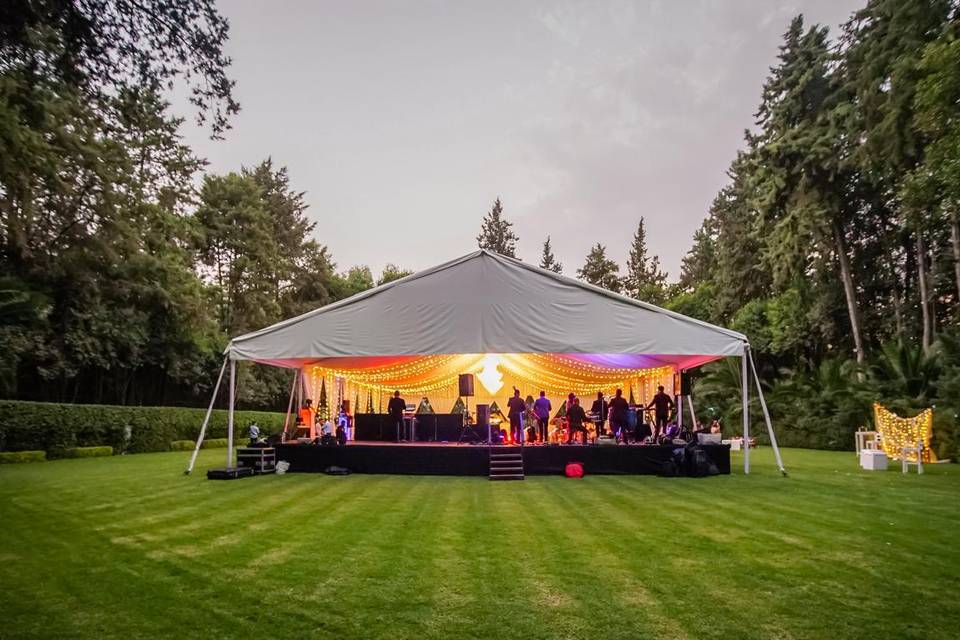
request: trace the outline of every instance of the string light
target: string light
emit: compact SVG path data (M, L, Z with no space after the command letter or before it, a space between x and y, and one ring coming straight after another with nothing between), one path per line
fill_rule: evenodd
M922 458L924 462L932 462L936 460L930 446L930 442L932 435L933 412L931 408L926 409L913 418L902 418L883 407L878 403L874 403L875 426L880 434L880 445L883 450L891 459L898 460L902 458L902 448L907 447L914 448L919 441L923 446L923 454Z
M335 367L312 365L307 367L309 384L315 396L324 380L329 388L337 388L337 384L344 384L343 398L372 393L391 393L395 388L405 394L427 395L436 394L448 400L451 407L458 396L457 381L460 373L490 376L495 371L499 380L489 376L490 386L480 379L491 398L500 390L494 382L505 385L508 381L535 391L544 390L553 397L564 397L570 392L580 395L592 395L599 390L609 393L615 388L636 388L644 400L658 383L671 387L674 370L671 366L643 368L621 368L599 365L572 357L553 354L459 354L405 358L400 362L377 366Z

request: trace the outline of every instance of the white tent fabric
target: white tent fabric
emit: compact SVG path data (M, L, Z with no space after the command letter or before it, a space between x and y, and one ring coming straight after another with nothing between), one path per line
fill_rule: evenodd
M251 360L276 366L295 367L336 358L454 354L512 353L589 354L626 367L671 365L682 369L727 356L743 356L747 340L744 335L595 287L486 250L481 250L232 340L225 353L233 360Z

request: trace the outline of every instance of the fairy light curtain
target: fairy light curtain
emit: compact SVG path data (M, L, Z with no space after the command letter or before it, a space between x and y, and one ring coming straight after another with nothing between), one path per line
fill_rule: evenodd
M901 460L902 447L914 447L918 441L924 445L923 462L935 462L936 458L931 449L933 412L931 408L926 409L913 418L903 418L888 410L878 403L874 403L875 422L876 428L881 437L881 447L888 456L895 460Z
M632 392L637 402L648 402L660 384L672 393L674 367L670 366L642 367L611 366L602 358L548 354L464 354L397 358L381 358L372 363L359 358L308 366L305 370L309 390L315 398L324 384L328 390L343 385L345 398L356 404L356 411L365 411L371 406L382 412L387 397L398 389L409 403L427 396L436 412L450 412L458 398L458 375L464 373L474 373L476 395L470 399L471 404L497 402L501 404L511 394L514 386L520 389L522 396L536 396L542 388L551 399L565 398L571 391L588 402L599 390L611 395L616 388L622 388L626 397Z

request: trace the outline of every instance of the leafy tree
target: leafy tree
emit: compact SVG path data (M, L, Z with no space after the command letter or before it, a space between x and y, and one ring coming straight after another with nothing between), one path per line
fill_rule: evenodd
M748 136L747 142L754 148L739 153L728 171L731 181L716 197L711 206L709 217L716 226L714 290L716 297L713 304L718 321L728 322L740 307L750 300L768 295L772 287L770 274L759 259L761 252L761 242L757 234L756 211L752 204L754 197L751 185L751 178L755 160L755 141Z
M665 302L664 307L682 314L691 317L715 324L722 324L726 322L719 317L716 307L717 293L715 289L716 285L710 280L699 284L691 291L682 291L676 292Z
M551 247L550 237L548 236L544 242L541 259L539 266L544 269L552 271L556 273L562 273L562 263L556 260Z
M616 292L621 291L621 281L619 275L619 267L615 261L607 258L604 246L598 243L591 248L583 266L576 271L579 278L591 284Z
M275 283L272 277L273 261L279 254L272 221L265 205L262 189L251 175L240 173L232 173L224 176L206 176L200 194L201 204L195 216L201 230L200 256L205 267L203 274L206 280L215 286L218 298L219 324L222 331L232 337L266 326L279 317L280 309Z
M413 270L402 269L392 263L388 263L384 268L377 283L378 286L407 276L413 274Z
M872 380L877 386L886 405L896 409L922 409L929 406L935 391L935 384L940 375L940 352L923 350L922 346L905 342L888 342L883 347L870 369Z
M874 393L868 384L857 381L856 372L857 365L852 361L827 358L811 372L786 370L787 380L776 387L771 397L771 405L777 412L775 427L778 442L786 446L810 446L827 449L846 449L850 447L857 429L869 424Z
M923 199L935 215L939 211L949 220L952 267L957 295L960 300L960 224L957 219L960 206L960 150L960 43L958 22L954 20L935 41L926 46L918 66L922 76L917 84L914 102L914 126L927 141L922 162L908 178L908 190L920 189L930 196Z
M680 291L690 292L700 284L711 280L717 264L716 254L717 250L717 223L714 217L708 216L694 234L693 245L686 256L682 259L681 270L679 281Z
M218 13L213 0L167 0L162 3L143 3L130 0L63 0L55 2L39 2L32 0L7 0L0 24L0 74L16 69L24 71L28 82L43 81L70 87L79 94L84 102L102 104L123 89L154 92L183 81L189 91L189 101L197 107L199 122L210 120L214 134L224 131L229 116L240 109L232 94L234 82L225 75L231 60L222 51L228 35L228 22Z
M478 245L481 249L487 249L506 256L515 258L516 244L519 237L512 231L512 224L502 216L502 205L499 198L497 198L490 212L483 217L481 232L477 237Z
M765 85L757 122L761 130L757 137L757 169L754 175L757 207L766 237L765 261L774 275L774 285L781 289L791 287L802 294L816 293L804 285L813 270L840 271L857 362L865 362L866 350L847 227L855 216L856 203L849 200L851 177L842 162L849 153L840 134L844 111L836 104L842 98L830 73L833 63L825 28L816 26L804 31L802 16L792 21L781 48L780 62ZM823 263L824 256L832 256L836 262Z
M0 14L0 273L16 278L30 294L48 301L44 321L2 338L4 349L23 348L18 368L19 395L41 399L128 402L162 402L172 384L192 391L202 389L222 345L213 325L205 291L193 273L192 229L187 213L194 191L194 173L203 165L179 139L180 119L170 117L160 92L176 80L189 88L200 119L209 118L215 135L225 127L227 116L236 110L222 49L228 30L211 3L176 0L155 6L123 1L70 0L56 3L12 0Z
M627 262L627 272L623 282L624 293L634 298L655 304L663 303L666 293L666 282L667 274L661 271L659 265L659 258L655 256L648 256L644 220L641 216L637 230L634 235Z
M351 267L346 273L337 276L334 281L333 288L335 299L341 299L349 297L366 290L374 287L375 285L371 270L365 265Z
M927 0L920 2L905 0L872 0L844 26L842 69L846 92L851 96L852 130L851 137L858 142L854 159L856 168L875 185L877 201L891 220L891 232L886 239L884 255L887 260L898 261L889 270L901 278L898 287L907 296L914 295L921 314L921 340L925 349L929 349L933 341L935 325L928 260L929 250L927 232L922 223L928 217L927 204L910 197L904 208L905 182L923 160L925 147L923 136L913 126L915 101L922 57L927 45L938 38L957 7L951 0ZM905 279L910 272L917 274L915 288Z

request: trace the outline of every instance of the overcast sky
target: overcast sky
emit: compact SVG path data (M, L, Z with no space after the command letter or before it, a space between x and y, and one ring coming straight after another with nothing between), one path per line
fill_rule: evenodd
M414 2L218 0L219 8L231 23L228 51L242 109L223 141L210 141L204 132L188 126L187 140L217 173L255 164L268 156L289 169L293 187L306 192L318 239L329 247L339 269L367 263L377 275L387 261L412 269L424 268L475 249L481 218L498 195L519 236L518 257L536 263L548 233L566 274L573 275L593 242L605 243L609 255L623 264L639 217L645 217L649 243L674 281L695 230L699 227L753 116L763 83L791 17L801 11L809 21L831 26L831 34L863 0L759 0L631 2Z

